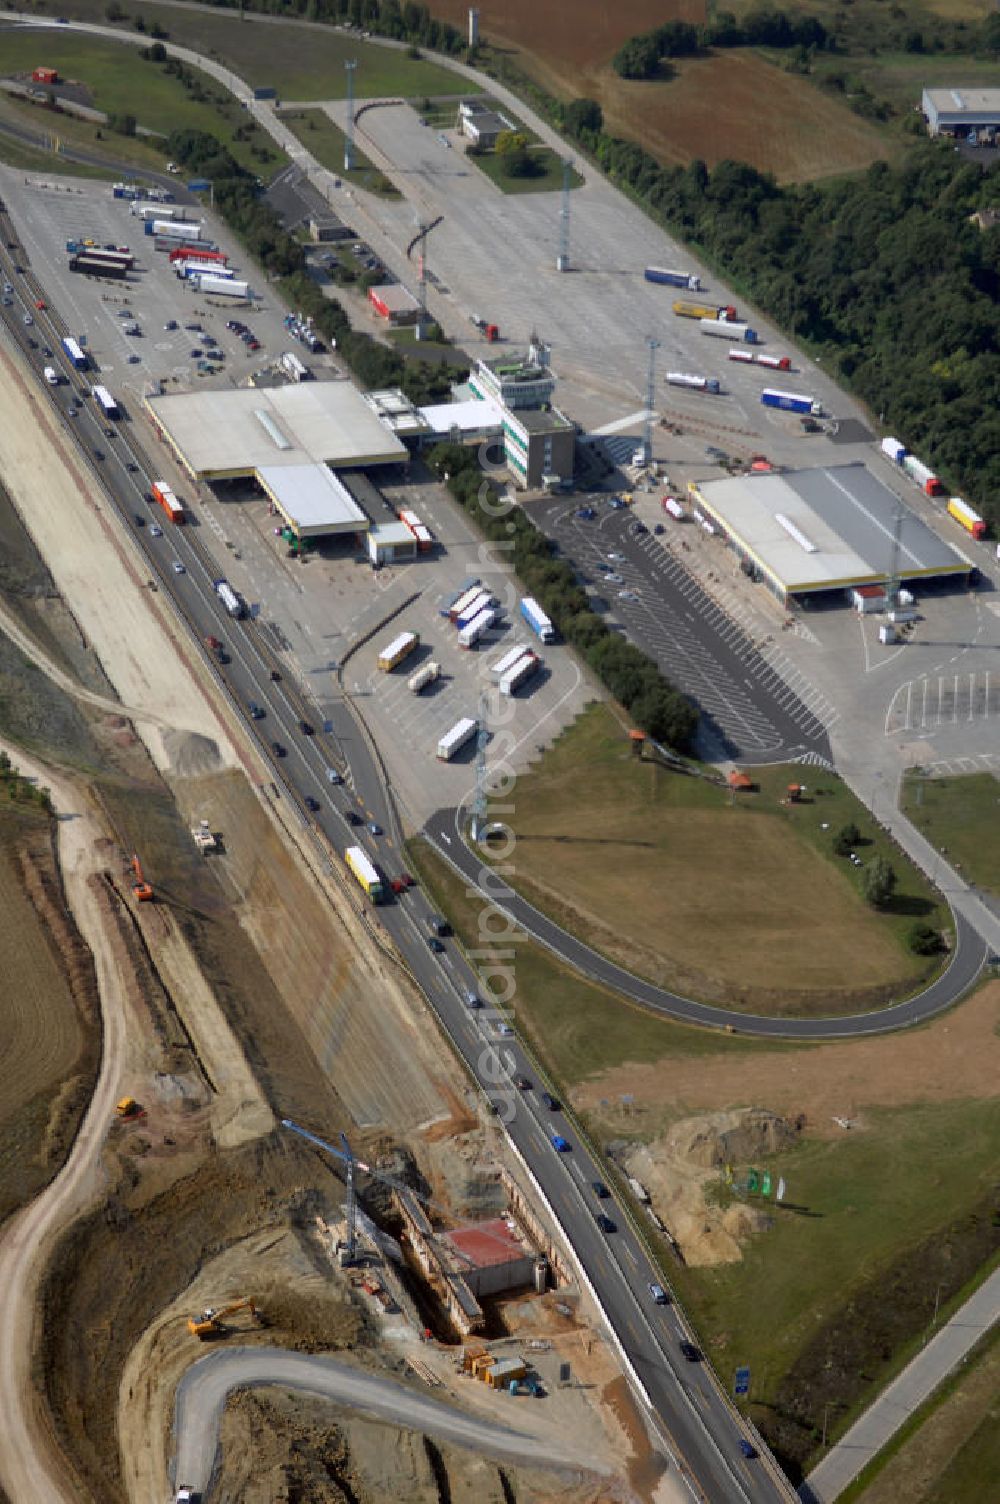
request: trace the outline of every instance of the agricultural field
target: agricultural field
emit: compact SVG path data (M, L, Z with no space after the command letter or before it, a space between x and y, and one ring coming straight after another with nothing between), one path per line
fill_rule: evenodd
M137 49L107 40L62 34L44 36L7 32L4 37L3 66L6 77L28 73L41 61L58 69L62 83L75 86L74 95L80 102L110 115L129 116L164 141L171 131L182 127L214 134L246 168L259 173L265 165L272 171L283 163L283 157L226 91L201 74L195 74L195 88L187 89L161 66L143 61ZM120 142L122 158L143 165L162 165L155 139L147 144L111 130L25 106L22 119L34 128L62 132L69 143L93 145L96 130L101 129L101 149L113 156Z
M772 768L756 773L758 791L738 798L705 779L682 776L635 758L607 707L592 706L518 783L512 816L506 816L517 839L511 882L542 910L626 967L674 989L752 1011L811 1014L864 1011L913 990L928 976L928 962L910 953L905 942L914 919L945 927L948 919L919 873L890 846L850 791L834 775L818 775L800 805L785 801L786 784L802 770ZM859 870L832 853L833 834L852 821L862 834L858 847L863 862L887 854L899 877L899 891L884 911L875 911L861 899Z
M928 778L910 772L903 781L901 800L902 810L935 847L946 853L949 861L970 883L1000 895L1000 782L994 774L986 773L955 777Z
M353 156L354 166L350 172L344 172L345 135L321 107L293 110L281 110L280 117L298 139L317 159L321 164L355 186L382 197L397 198L401 196L386 176L375 167L355 142Z

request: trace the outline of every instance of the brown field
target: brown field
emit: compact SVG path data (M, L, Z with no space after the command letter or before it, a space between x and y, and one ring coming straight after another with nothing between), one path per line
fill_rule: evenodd
M592 1L568 9L556 5L539 5L533 0L479 0L480 32L486 40L528 50L572 78L575 69L592 67L606 62L626 39L675 19L700 24L705 20L705 0L669 0L666 4L651 0L622 0L614 7ZM468 7L464 0L436 0L432 13L439 19L449 21L465 33L467 27ZM569 85L569 93L583 93L584 89Z
M94 980L90 957L64 907L47 817L34 811L9 811L0 818L0 1011L3 1021L3 1045L0 1049L0 1221L37 1192L59 1165L83 1107L97 1062Z

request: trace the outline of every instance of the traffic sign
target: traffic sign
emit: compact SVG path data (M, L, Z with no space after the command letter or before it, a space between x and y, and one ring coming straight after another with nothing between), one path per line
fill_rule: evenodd
M197 179L187 182L187 189L192 192L208 192L211 187L211 182L206 179Z
M734 1395L736 1398L745 1397L749 1394L751 1379L751 1370L747 1365L739 1368L735 1371L734 1382Z

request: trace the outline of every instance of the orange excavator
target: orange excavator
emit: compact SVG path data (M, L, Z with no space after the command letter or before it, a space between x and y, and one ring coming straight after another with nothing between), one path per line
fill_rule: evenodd
M224 1305L221 1309L208 1308L198 1316L189 1317L187 1325L189 1333L203 1341L228 1334L224 1323L224 1318L240 1310L248 1309L252 1317L257 1318L259 1313L253 1298L243 1298Z
M133 854L129 865L134 875L135 880L132 887L132 893L135 900L139 902L151 901L154 897L154 892L152 887L145 877L137 854Z

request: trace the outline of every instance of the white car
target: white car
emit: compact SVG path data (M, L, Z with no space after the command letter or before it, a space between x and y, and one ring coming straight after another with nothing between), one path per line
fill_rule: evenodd
M26 326L31 326L33 323L33 316L29 313L25 313L23 316L23 321Z
M620 552L616 551L612 551L607 554L607 558L612 561L619 562L624 561L625 556Z
M175 573L179 575L186 573L185 565L179 560L172 560L172 568Z
M157 524L155 523L151 525L149 531L152 538L160 538L163 534L163 529Z

